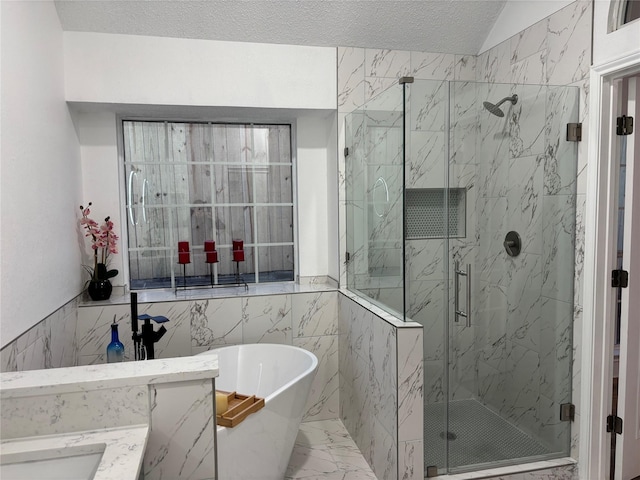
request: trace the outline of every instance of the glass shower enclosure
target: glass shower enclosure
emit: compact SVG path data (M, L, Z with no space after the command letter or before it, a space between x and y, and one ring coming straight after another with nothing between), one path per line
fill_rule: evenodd
M571 381L577 144L566 139L567 124L578 122L578 91L576 87L423 80L407 78L388 89L345 118L346 137L347 287L403 319L423 324L425 472L429 475L462 472L569 455L571 422L559 413L571 411Z

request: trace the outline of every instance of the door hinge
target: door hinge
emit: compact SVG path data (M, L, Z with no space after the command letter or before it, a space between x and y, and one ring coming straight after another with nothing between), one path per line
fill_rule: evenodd
M628 288L628 272L622 269L612 270L612 287L617 288Z
M349 155L349 149L350 148L346 147L344 149L344 157L350 156Z
M567 130L566 139L567 141L578 142L582 140L582 123L567 123Z
M563 421L574 421L575 417L575 405L570 403L565 403L560 405L560 420Z
M350 262L351 258L351 254L349 252L345 252L345 262L343 263L348 264Z
M623 115L622 117L617 117L616 124L616 135L628 135L633 133L633 117Z
M606 426L607 432L614 432L617 434L622 434L623 425L623 421L619 416L609 415L606 420Z

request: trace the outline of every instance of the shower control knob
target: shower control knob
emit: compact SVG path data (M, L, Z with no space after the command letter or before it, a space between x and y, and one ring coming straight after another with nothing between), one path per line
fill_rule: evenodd
M518 256L521 250L521 239L518 233L514 231L507 232L503 245L508 255L512 257Z

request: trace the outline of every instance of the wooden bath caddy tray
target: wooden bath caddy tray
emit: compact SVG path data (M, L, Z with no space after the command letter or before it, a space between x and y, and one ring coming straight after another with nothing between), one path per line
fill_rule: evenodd
M265 406L265 400L254 395L250 396L239 394L236 392L228 392L216 390L216 393L226 395L228 402L228 409L222 414L217 414L217 425L228 427L233 427L239 424L249 415L258 411Z

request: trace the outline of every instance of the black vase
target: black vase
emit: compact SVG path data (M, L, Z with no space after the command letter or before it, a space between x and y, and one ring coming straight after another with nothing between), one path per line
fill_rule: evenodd
M103 280L91 280L87 289L90 296L92 300L96 301L109 299L112 292L112 285L109 279Z

